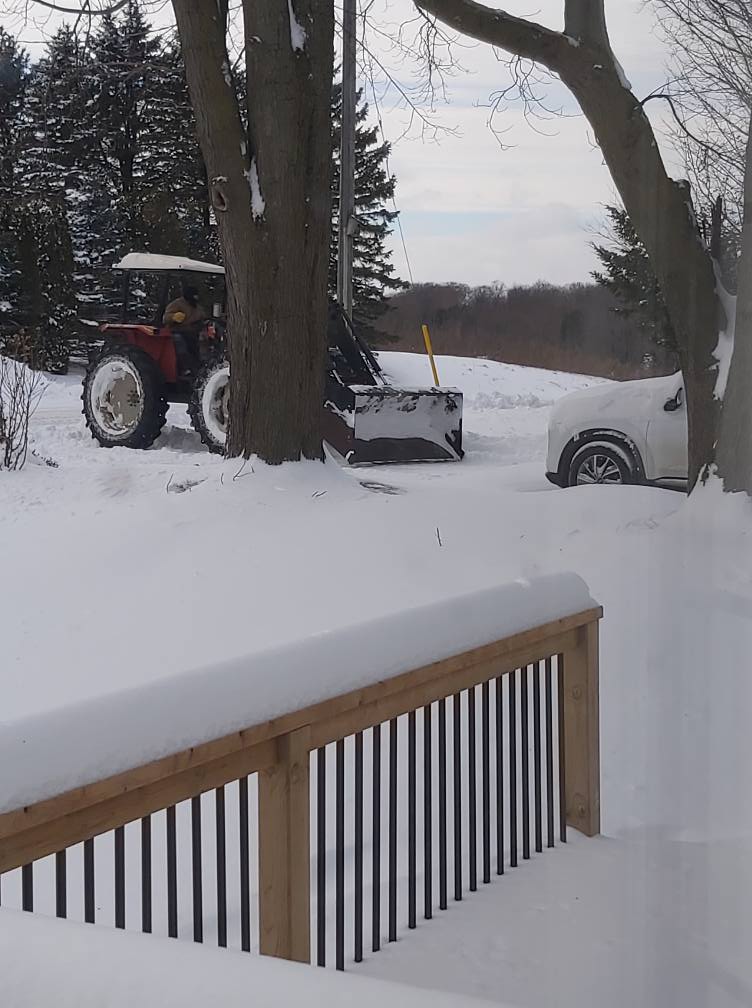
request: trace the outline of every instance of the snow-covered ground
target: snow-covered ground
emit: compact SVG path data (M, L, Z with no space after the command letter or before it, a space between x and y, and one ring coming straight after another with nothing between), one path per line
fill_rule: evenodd
M355 1003L364 1008L463 1008L483 1008L482 1002L433 991L429 993L411 987L341 975L288 962L184 944L159 937L113 931L0 909L0 954L3 964L2 1008L141 1008L248 1008L276 1008L295 1005L328 1008L350 1008Z
M752 703L752 507L743 499L723 499L713 484L688 501L674 492L639 487L554 489L543 478L547 408L559 395L593 381L487 362L438 359L441 382L464 390L466 459L460 464L340 471L329 465L275 471L229 464L204 452L178 407L157 447L144 453L97 449L82 424L76 379L54 379L33 423L35 459L21 474L0 476L0 551L4 597L0 613L3 703L13 719L102 692L128 670L137 678L224 661L298 637L515 580L568 571L580 574L604 609L601 674L603 839L572 838L570 846L526 865L370 959L359 970L425 986L529 1006L678 1005L687 1008L748 1004L752 998L752 887L752 737L747 726ZM384 368L405 384L429 383L425 358L383 353Z

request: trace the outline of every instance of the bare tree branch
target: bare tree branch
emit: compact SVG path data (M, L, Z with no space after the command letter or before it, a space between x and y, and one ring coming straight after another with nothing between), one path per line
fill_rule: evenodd
M89 3L85 2L82 6L76 8L61 6L51 0L32 0L32 2L41 6L57 12L81 16L84 13L87 17L94 16L101 16L114 13L128 4L129 0L116 0L111 4L104 8L92 9Z
M417 6L423 11L433 15L455 30L518 56L541 63L553 71L557 70L569 41L562 33L551 30L535 22L511 15L501 10L495 10L471 0L420 0Z

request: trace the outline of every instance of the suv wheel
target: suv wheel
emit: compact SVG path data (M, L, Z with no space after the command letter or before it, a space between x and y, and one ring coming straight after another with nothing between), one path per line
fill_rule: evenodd
M632 463L618 447L599 444L589 444L576 452L570 464L568 478L568 486L599 484L615 485L632 484L636 482L635 470Z

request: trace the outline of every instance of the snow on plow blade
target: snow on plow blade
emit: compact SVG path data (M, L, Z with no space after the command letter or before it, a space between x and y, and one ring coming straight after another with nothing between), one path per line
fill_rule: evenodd
M326 440L350 465L432 461L456 461L462 459L462 393L455 389L405 389L388 386L350 385L333 389L330 385L325 406L324 427Z

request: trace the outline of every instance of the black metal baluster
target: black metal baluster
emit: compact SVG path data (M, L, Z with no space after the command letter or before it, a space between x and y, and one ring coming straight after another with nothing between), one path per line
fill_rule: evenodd
M202 826L201 822L202 808L201 795L192 798L191 806L192 899L193 921L193 941L198 942L203 942L203 903L202 880Z
M326 750L323 745L317 752L317 963L320 967L324 967L326 963L326 856Z
M528 693L528 681L529 667L525 666L520 669L521 681L520 701L521 727L521 753L522 801L522 837L523 859L530 859L530 824L529 763L529 716Z
M34 899L33 898L34 893L33 876L33 862L22 866L22 910L32 912Z
M336 794L335 798L336 808L336 878L335 888L336 908L336 969L340 971L344 970L344 837L345 830L344 807L345 802L344 789L344 766L345 744L344 739L339 739L336 744Z
M439 739L439 906L441 910L447 910L447 782L446 725L446 701L443 697L439 702L439 723L438 727Z
M226 869L226 832L225 791L224 786L220 786L215 791L216 833L216 874L217 896L218 938L218 947L227 947L227 892Z
M375 725L372 730L373 748L372 808L373 832L372 877L372 948L374 952L380 950L381 938L381 924L380 920L381 898L381 746L381 725Z
M240 860L240 903L241 925L241 951L250 951L250 855L249 832L249 799L248 776L239 779L239 838Z
M542 840L542 786L540 700L540 681L541 663L537 662L533 667L533 732L534 754L534 787L535 809L535 850L540 853L543 849Z
M151 817L147 815L141 819L141 908L142 930L146 934L152 932L152 863L151 840Z
M354 962L361 962L363 957L363 735L361 731L355 734L355 811L354 834L354 891Z
M490 832L490 693L488 680L482 684L481 692L482 700L482 821L483 883L489 883L491 875L490 861L491 863L490 846L491 839Z
M168 936L178 938L178 905L177 882L177 847L176 824L176 811L175 806L169 806L166 811L166 836L167 858L167 899L168 921Z
M454 899L459 902L462 898L462 812L461 789L461 715L460 694L456 693L453 698L453 789L454 811L453 821L454 831Z
M397 799L398 795L397 782L397 718L390 720L389 786L389 848L388 853L389 869L388 892L388 938L390 942L396 941L397 935Z
M413 930L416 926L416 877L417 873L416 856L416 719L415 710L408 713L408 927Z
M547 845L550 849L555 846L554 833L554 779L553 756L553 705L552 694L553 690L552 677L552 663L551 658L546 658L545 663L545 724L546 746L546 782L547 812Z
M559 802L560 838L562 842L567 843L567 817L565 783L566 779L565 750L564 699L564 655L558 654L557 662L558 681L557 685L558 719L559 775Z
M84 880L84 919L86 923L95 923L95 882L94 839L92 838L84 842L83 858Z
M508 691L509 711L509 779L510 833L510 867L516 867L518 863L517 834L517 782L516 717L516 669L509 673L509 687Z
M497 874L501 876L504 872L504 827L503 784L504 763L503 750L503 681L500 675L496 680L495 696L496 708L496 737L495 741L496 749L496 840Z
M56 916L64 919L67 915L67 874L66 851L63 850L55 854L55 876L56 898Z
M476 694L475 687L471 687L467 690L468 708L468 793L469 815L469 888L471 892L477 891L477 840L476 763Z
M432 835L432 742L431 704L424 706L424 823L424 916L427 920L432 918L432 886L433 864Z
M115 928L125 929L125 834L124 827L116 827L114 834L114 856L115 888Z

